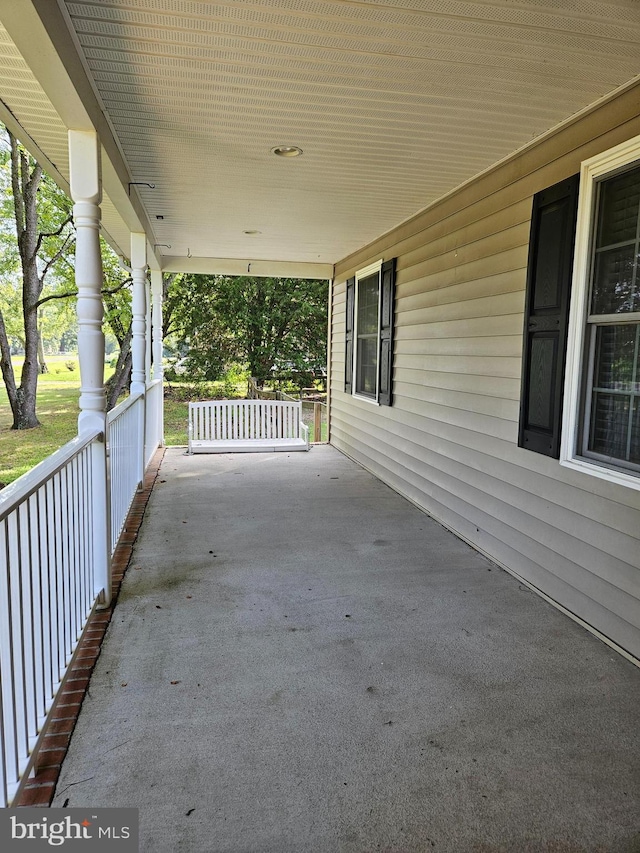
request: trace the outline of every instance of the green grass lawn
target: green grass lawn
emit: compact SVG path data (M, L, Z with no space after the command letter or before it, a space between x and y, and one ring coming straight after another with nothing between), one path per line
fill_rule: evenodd
M7 484L23 474L67 442L77 434L78 403L80 379L77 356L57 356L46 359L50 372L39 377L37 414L42 426L31 430L11 431L12 417L4 383L0 383L0 482ZM22 359L14 359L14 367L18 383ZM74 369L69 371L64 362L73 363Z
M186 445L188 440L188 402L177 401L169 399L165 399L164 406L164 427L165 443L167 446L178 445Z

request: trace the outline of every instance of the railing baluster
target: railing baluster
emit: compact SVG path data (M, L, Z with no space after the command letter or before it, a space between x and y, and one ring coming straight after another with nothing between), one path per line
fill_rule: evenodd
M15 517L15 527L12 544L15 548L12 562L15 569L12 587L12 616L14 640L15 660L20 662L16 669L16 684L22 688L19 692L16 687L15 697L16 711L16 717L18 724L18 736L20 751L28 749L29 740L28 721L29 697L28 670L26 659L28 640L25 622L25 601L23 577L24 565L22 550L22 536L24 527L22 519L24 504L17 511Z
M29 500L31 504L33 522L30 526L31 560L31 575L33 583L32 605L33 621L34 677L37 723L39 727L46 715L46 660L44 634L46 621L43 590L42 575L41 542L41 512L40 508L41 488Z
M71 544L73 555L72 566L74 625L73 639L75 644L80 635L83 622L81 605L80 560L79 522L78 489L77 458L73 458L68 467L70 476L71 488L69 498L71 521Z
M18 777L18 741L16 728L15 675L13 649L12 597L10 543L10 518L2 523L0 543L4 554L7 570L0 578L0 604L1 608L0 629L0 669L2 673L3 733L5 744L3 751L5 779L8 784L15 783Z
M56 474L53 479L53 507L55 522L55 546L56 552L54 567L56 575L55 596L54 606L58 612L58 632L57 649L58 653L57 668L55 674L55 685L60 681L66 665L66 618L65 595L63 555L64 551L61 505L60 476Z
M50 595L49 548L47 517L47 483L37 490L38 508L38 531L42 624L41 628L42 646L43 696L45 712L48 702L53 695L53 689L51 672L52 658Z
M33 585L31 529L32 525L31 500L30 498L21 506L20 521L20 544L22 603L23 661L25 688L25 723L27 743L30 743L37 733L37 679L35 654L34 595Z

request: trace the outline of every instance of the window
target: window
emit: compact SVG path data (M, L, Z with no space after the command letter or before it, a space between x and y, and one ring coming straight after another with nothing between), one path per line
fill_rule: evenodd
M358 272L355 277L347 281L345 372L345 392L367 399L382 405L391 405L392 397L393 321L394 303L395 259L384 262L380 261Z
M356 352L355 357L355 393L377 400L378 382L379 317L380 274L377 270L374 274L361 278L356 278L355 310L356 314L355 327Z
M583 164L576 248L575 281L571 313L567 391L571 404L567 409L561 463L640 489L640 137Z

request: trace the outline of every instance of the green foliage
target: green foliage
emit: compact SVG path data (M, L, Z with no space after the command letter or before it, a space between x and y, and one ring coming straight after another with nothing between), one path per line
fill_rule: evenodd
M108 334L110 330L117 342L116 346L124 339L131 323L132 313L132 306L131 277L129 272L123 268L118 257L108 244L101 239L101 249L104 285L103 290L103 298L105 309L105 321L108 328L104 331Z
M243 364L261 385L275 374L298 375L303 384L308 384L313 374L321 373L326 364L327 300L328 282L315 280L189 275L169 288L166 297L166 308L171 318L171 331L177 344L185 344L189 347L186 365L189 375L209 380L219 379L232 364Z
M53 353L73 351L77 346L75 263L75 230L72 218L72 202L50 177L44 173L22 147L0 132L0 320L0 331L6 331L3 346L3 375L14 412L15 425L33 427L39 422L32 408L37 398L35 391L41 373L23 370L19 388L10 367L9 354L26 353L25 365L35 364L36 342L39 362L48 361ZM104 278L105 330L111 353L129 339L131 319L130 277L108 245L101 241ZM27 277L22 267L20 246L30 259L36 258L37 275ZM35 220L25 212L33 209L26 201L31 186L30 198L35 200ZM130 360L119 366L119 371L127 382L126 372L130 367ZM25 235L30 234L27 218L38 233L27 240ZM25 415L22 410L29 407L32 415ZM17 223L20 223L21 237L19 241ZM28 269L34 270L34 263L27 263Z
M71 290L75 291L73 274L74 229L70 221L57 233L63 223L71 218L72 202L47 174L43 173L37 193L38 229L43 236L38 254L39 273L45 282L39 298L38 325L46 351L57 351L64 335L71 329L75 333L76 322L74 304L57 297ZM11 161L7 140L0 147L0 309L4 317L13 350L24 347L24 323L22 313L22 274L16 235L16 226L11 178ZM28 158L30 168L34 166L33 158Z

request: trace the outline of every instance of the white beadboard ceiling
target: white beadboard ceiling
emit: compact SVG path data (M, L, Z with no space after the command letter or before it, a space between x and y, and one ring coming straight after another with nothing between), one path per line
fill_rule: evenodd
M60 0L83 62L117 140L133 181L153 183L156 189L136 188L154 231L151 240L165 256L302 262L332 264L379 236L457 186L640 74L640 2L636 0L343 0L269 0L265 2L169 0ZM65 137L30 89L35 83L0 37L0 95L46 154L59 163L64 156ZM305 153L299 158L277 158L270 151L276 145L298 145Z

